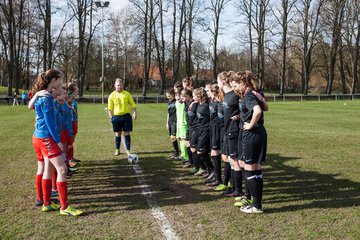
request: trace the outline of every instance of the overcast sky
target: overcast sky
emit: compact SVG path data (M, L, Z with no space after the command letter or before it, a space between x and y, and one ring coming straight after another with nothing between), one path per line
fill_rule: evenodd
M111 10L112 11L120 10L122 8L128 4L129 4L129 1L127 0L110 0L110 4L109 7Z

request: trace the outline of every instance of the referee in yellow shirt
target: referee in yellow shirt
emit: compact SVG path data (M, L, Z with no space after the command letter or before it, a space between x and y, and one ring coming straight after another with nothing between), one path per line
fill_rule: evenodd
M109 95L108 102L108 113L111 120L113 126L113 130L115 133L115 156L120 155L120 151L121 139L122 132L124 132L124 137L126 149L126 153L130 154L131 139L130 134L132 130L132 118L136 121L136 106L130 93L124 90L124 84L122 79L117 78L114 85L116 90ZM132 117L130 113L132 109Z

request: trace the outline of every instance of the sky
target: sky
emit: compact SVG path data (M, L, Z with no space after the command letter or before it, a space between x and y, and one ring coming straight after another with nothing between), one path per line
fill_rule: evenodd
M128 4L129 4L129 1L127 0L110 0L110 4L109 7L111 10L112 11L117 11L121 9Z

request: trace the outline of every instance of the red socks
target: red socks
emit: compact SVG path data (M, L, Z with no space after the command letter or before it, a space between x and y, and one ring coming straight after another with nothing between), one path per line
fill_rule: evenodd
M52 191L56 191L57 189L56 180L57 182L57 172L54 168L52 176Z
M35 183L36 189L36 199L38 200L42 200L43 198L42 183L42 179L43 175L42 174L40 175L36 175Z
M51 203L51 193L52 183L52 179L42 179L42 186L44 206L49 206Z
M67 182L57 182L57 187L60 201L61 209L64 210L68 207L68 197L67 186Z

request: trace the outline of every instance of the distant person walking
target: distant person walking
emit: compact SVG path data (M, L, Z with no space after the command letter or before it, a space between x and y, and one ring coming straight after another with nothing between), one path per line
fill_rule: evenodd
M136 106L134 102L131 94L124 89L124 84L122 79L117 78L114 85L115 89L109 96L108 101L108 113L111 120L113 126L113 130L115 134L115 156L120 155L120 151L121 139L122 131L124 134L124 138L126 149L126 153L130 155L131 140L130 133L133 128L133 119L136 120L137 113L136 110ZM132 117L130 112L132 111Z
M22 96L21 94L22 98L22 103L23 105L27 105L28 95L26 91L22 91Z
M17 105L18 107L19 104L18 99L17 92L14 92L13 99L13 106Z

